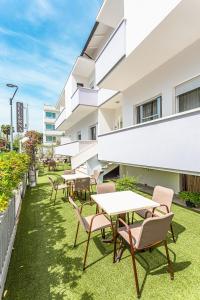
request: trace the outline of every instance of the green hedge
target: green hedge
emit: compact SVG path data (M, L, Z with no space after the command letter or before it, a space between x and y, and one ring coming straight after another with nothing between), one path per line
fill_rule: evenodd
M24 175L28 170L29 160L28 156L25 154L21 154L14 152L7 152L9 153L5 153L0 156L0 212L2 212L7 208L8 202L11 196L12 196L13 190L17 188Z

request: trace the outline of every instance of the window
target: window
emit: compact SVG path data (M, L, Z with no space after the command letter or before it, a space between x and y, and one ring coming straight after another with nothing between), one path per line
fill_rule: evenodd
M47 132L49 130L55 130L55 125L53 124L46 124L46 128Z
M137 123L141 123L153 120L162 117L162 97L160 96L144 104L137 107Z
M56 118L56 113L52 112L46 112L45 114L47 118L54 119Z
M92 126L91 128L90 126L90 136L91 140L96 140L96 126Z
M46 142L56 142L56 137L54 136L46 136Z
M178 100L179 112L183 112L188 110L193 109L200 107L200 88L199 88L192 90L188 92L182 94L178 96Z
M81 140L81 132L80 130L77 134L77 139L80 140Z

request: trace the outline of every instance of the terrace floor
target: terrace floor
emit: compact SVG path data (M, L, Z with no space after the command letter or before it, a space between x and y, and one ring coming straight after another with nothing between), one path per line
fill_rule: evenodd
M79 243L76 249L72 247L74 241L76 221L74 212L67 201L62 199L63 195L60 191L55 207L49 199L50 189L46 173L40 176L38 186L32 189L28 189L22 206L21 215L4 293L4 300L47 300L51 299L60 300L123 300L136 299L135 289L133 285L133 277L130 253L126 250L120 263L112 264L112 258L113 244L102 244L99 234L94 235L90 245L88 259L88 268L83 273L82 268L82 260L85 248L86 235L82 230L78 238ZM137 256L137 264L140 286L142 290L141 299L156 299L161 300L167 298L171 300L185 299L196 300L200 298L200 214L173 204L174 220L174 227L177 238L177 244L173 243L169 233L169 245L171 258L174 262L175 280L171 281L166 268L166 261L162 247L157 250L153 250L152 253L146 252ZM90 213L93 208L89 207Z

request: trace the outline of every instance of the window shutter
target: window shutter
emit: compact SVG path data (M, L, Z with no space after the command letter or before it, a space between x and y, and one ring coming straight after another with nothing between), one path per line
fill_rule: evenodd
M198 76L194 78L177 86L175 89L175 95L178 96L187 92L195 89L200 87L200 76Z

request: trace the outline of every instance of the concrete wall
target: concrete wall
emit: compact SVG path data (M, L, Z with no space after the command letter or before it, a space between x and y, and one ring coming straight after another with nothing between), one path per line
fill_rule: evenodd
M150 169L133 167L129 166L121 165L120 168L120 175L121 177L126 176L135 176L138 178L138 182L143 184L147 184L149 186L154 187L155 185L159 185L171 188L177 193L180 191L180 175L176 173L154 170Z

